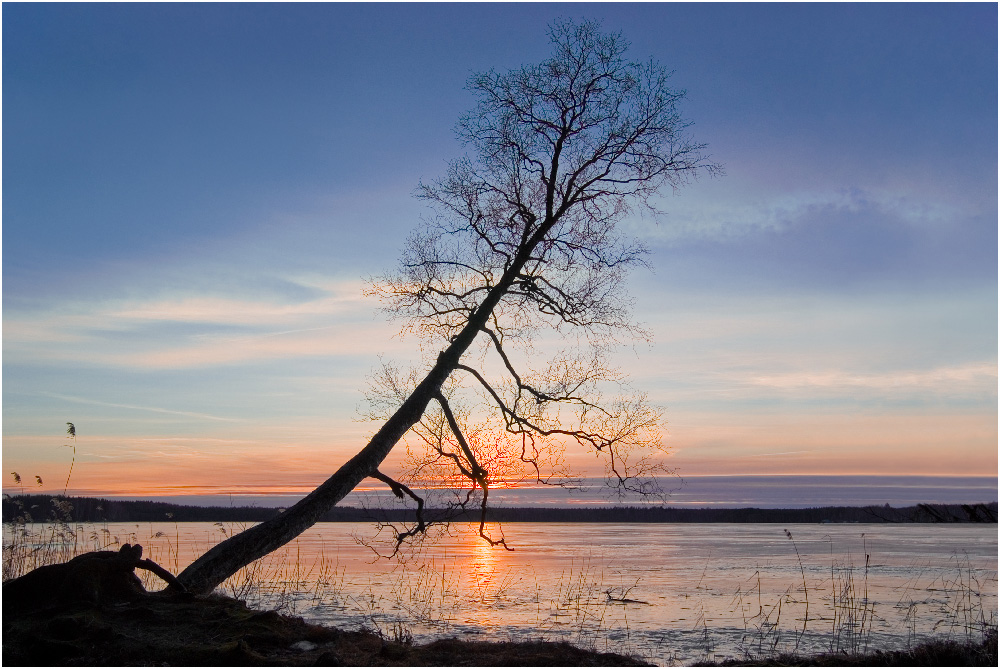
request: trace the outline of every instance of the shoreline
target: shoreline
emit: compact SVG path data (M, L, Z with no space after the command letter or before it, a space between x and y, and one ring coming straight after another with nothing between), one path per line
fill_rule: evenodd
M496 507L488 509L487 522L574 523L782 523L786 524L851 523L997 523L998 502L960 504L921 504L903 507L881 506L825 506L809 508L681 508L669 506L574 507ZM131 501L84 497L68 497L32 494L3 497L2 522L50 522L54 500L68 501L71 506L67 515L64 505L57 516L59 522L91 523L114 522L261 522L277 515L281 509L255 506L231 507L185 505L151 501ZM415 511L406 508L370 509L341 505L330 510L318 522L411 522L416 520ZM424 518L430 521L479 522L479 509L458 513L440 509L425 509Z
M534 639L495 641L448 638L417 644L402 630L396 630L392 638L364 629L348 631L306 622L301 618L248 608L244 602L219 595L198 597L149 594L127 604L93 605L76 603L26 612L9 601L4 601L3 632L3 660L7 666L108 666L445 666L656 666L637 656L586 649L568 643ZM813 666L997 666L997 640L995 628L980 642L960 643L945 639L923 643L909 650L877 651L868 654L768 655L759 657L705 659L690 666L763 666L786 665Z

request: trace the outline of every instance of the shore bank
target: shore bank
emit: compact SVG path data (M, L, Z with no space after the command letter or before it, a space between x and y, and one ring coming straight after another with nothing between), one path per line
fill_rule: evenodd
M565 643L534 640L518 641L468 641L455 638L414 645L404 630L397 630L392 639L368 630L346 631L308 623L300 618L250 609L243 602L222 596L192 597L151 595L133 603L101 606L77 604L23 613L5 604L3 620L3 663L7 666L628 666L650 666L642 658L584 649ZM981 644L966 645L949 642L925 644L907 651L878 652L864 656L826 655L803 657L781 655L752 661L729 659L698 666L899 666L997 666L997 641L995 633Z
M696 663L692 666L900 666L908 667L919 666L949 667L970 666L996 667L998 659L996 630L980 643L963 643L947 640L931 641L906 650L876 651L864 655L826 654L807 656L780 654L770 657L752 661L731 659L712 663Z
M250 609L243 602L222 596L193 597L152 595L133 603L102 606L78 604L23 613L5 603L3 621L3 665L8 666L518 666L645 666L644 661L629 656L585 650L563 643L537 641L511 642L466 641L446 639L420 645L412 643L401 629L393 640L367 630L347 631L308 623L300 618Z

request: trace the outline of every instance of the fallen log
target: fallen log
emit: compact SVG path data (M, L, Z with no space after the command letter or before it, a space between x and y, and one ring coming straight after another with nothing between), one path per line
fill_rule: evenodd
M102 605L136 601L149 595L134 569L142 569L154 573L168 584L172 592L183 593L185 589L170 572L151 560L142 558L142 546L126 544L117 551L98 551L81 554L66 562L39 567L15 579L5 582L2 587L4 615L10 612L28 612L75 603Z

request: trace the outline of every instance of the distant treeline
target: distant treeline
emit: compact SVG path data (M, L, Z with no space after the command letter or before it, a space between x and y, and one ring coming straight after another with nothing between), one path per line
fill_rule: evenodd
M487 520L495 522L696 523L956 523L974 522L997 523L998 504L993 502L986 504L967 504L959 505L925 504L907 507L874 506L856 507L845 506L796 509L636 507L557 508L547 507L495 508L489 510ZM90 523L107 522L260 522L276 516L279 509L260 507L201 507L149 501L129 501L76 497L54 497L43 495L16 495L3 498L2 517L4 522L45 522L55 520ZM413 509L370 509L344 506L334 508L320 520L328 522L398 522L416 520ZM447 515L453 521L479 521L479 509L462 512L429 509L424 512L424 520L439 520Z

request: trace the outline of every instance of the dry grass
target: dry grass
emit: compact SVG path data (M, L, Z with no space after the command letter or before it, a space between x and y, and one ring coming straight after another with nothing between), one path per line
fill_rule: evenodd
M808 588L799 554L795 550L803 576L801 588L789 587L776 599L769 601L763 597L759 570L749 582L750 587L737 589L733 604L743 613L744 633L739 658L711 659L712 648L706 645L706 659L698 666L784 666L807 665L834 666L933 666L997 666L997 612L986 607L988 582L996 583L996 573L983 574L973 566L968 556L953 556L954 570L951 576L940 576L919 591L932 593L933 597L916 601L909 597L919 589L913 584L895 606L905 609L907 648L889 651L873 649L873 625L877 619L877 602L868 597L871 560L866 545L864 567L831 559L829 592L827 608L811 619L808 614ZM826 652L806 656L796 653L811 621L830 624ZM783 603L794 603L800 595L806 604L804 617L792 622L782 619ZM932 628L935 638L921 640L916 630L917 616L937 618ZM789 649L788 638L794 638L794 646Z
M965 642L943 639L926 642L904 650L876 651L854 654L845 652L810 655L801 655L782 653L750 660L727 659L720 662L700 662L693 666L923 666L952 667L965 666L996 667L998 662L998 641L995 629L979 642Z

